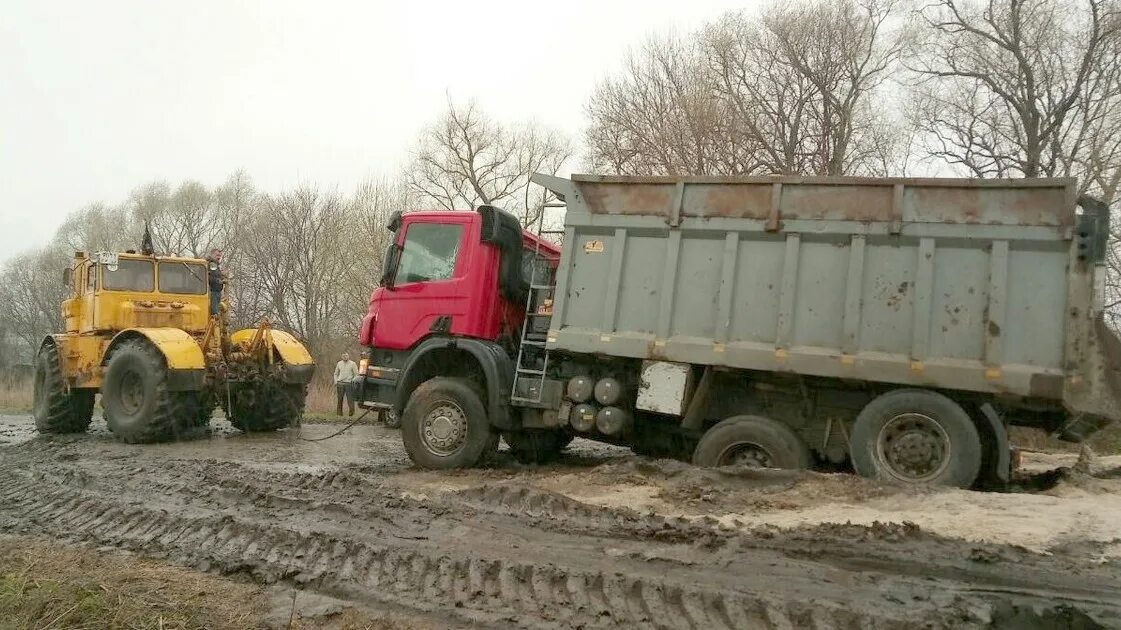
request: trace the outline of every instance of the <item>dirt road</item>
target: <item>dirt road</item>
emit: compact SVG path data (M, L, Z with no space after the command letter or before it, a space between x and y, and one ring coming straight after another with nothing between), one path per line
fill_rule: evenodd
M364 425L325 442L304 442L291 433L248 437L215 424L211 438L176 444L132 446L114 442L99 423L87 436L36 437L27 417L0 417L0 533L47 536L69 544L126 550L205 570L291 584L334 598L408 611L440 625L500 627L834 628L991 627L1121 627L1121 477L1118 459L1098 460L1090 472L1041 474L1021 480L1025 493L997 494L881 486L850 476L770 471L709 471L633 457L628 451L577 440L558 465L525 469L502 455L490 469L438 474L411 469L396 432ZM303 437L327 436L335 425L305 425ZM1070 464L1039 457L1036 464Z

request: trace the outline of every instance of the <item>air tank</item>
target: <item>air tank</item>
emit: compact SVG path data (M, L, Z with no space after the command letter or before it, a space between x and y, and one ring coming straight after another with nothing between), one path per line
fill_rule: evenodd
M606 435L615 436L621 435L629 430L631 423L631 415L624 410L617 407L608 406L599 410L595 419L595 425L598 431Z
M569 423L573 430L580 432L589 432L595 429L597 422L597 410L595 406L591 404L578 404L570 411Z
M592 398L594 391L594 382L589 376L576 376L571 378L568 382L566 390L567 397L574 402L581 403L587 402Z
M595 384L594 393L596 400L602 405L614 405L620 400L622 393L622 387L617 379L610 377L606 377L601 379Z

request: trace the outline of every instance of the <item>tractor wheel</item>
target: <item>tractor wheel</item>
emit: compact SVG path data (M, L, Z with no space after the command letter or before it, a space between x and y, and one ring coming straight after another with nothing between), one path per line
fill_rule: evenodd
M214 411L218 404L216 396L211 388L206 387L198 393L198 413L193 416L183 418L184 424L179 427L179 432L184 436L192 435L201 437L205 435L205 431L208 427Z
M265 378L252 385L240 385L231 394L229 402L232 408L225 409L228 419L234 427L244 432L265 432L299 426L304 411L306 394L306 385L284 383L274 378ZM222 407L226 406L226 401L219 397Z
M517 461L527 464L541 464L555 460L574 437L562 431L535 429L526 429L526 430L504 433L503 438L510 447L512 454Z
M73 433L86 431L91 421L94 403L95 391L86 389L68 389L62 373L57 348L52 344L47 344L41 349L37 358L34 379L34 417L37 430L41 433Z
M464 468L474 466L492 454L497 447L497 434L492 430L482 399L470 380L460 378L437 377L424 382L411 394L402 418L402 441L411 460L419 466L430 469Z
M199 391L171 391L167 390L167 370L163 356L155 347L143 340L135 339L123 342L110 356L102 389L102 404L108 429L126 443L146 443L172 440L180 436L186 427L196 426L200 411Z

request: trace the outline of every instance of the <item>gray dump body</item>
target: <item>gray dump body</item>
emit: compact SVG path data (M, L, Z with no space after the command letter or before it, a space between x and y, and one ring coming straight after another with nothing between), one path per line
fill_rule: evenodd
M534 180L560 195L567 205L564 241L548 348L558 350L999 394L1012 401L1063 402L1074 425L1116 419L1119 410L1110 359L1119 344L1100 321L1100 298L1094 288L1104 242L1103 224L1087 213L1077 213L1073 179L1005 180L822 178L647 178L578 176L568 179L536 175Z

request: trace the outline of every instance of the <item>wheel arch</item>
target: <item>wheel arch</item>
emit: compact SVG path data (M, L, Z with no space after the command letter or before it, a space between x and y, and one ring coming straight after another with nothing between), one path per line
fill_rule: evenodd
M189 391L201 389L205 380L206 362L201 347L193 337L181 329L167 328L130 328L117 333L110 342L102 356L102 365L106 365L115 350L128 341L143 340L152 346L161 356L168 371L168 389L174 391Z
M303 343L290 333L270 328L268 334L273 349L285 365L285 380L290 383L297 384L307 384L312 380L316 366L314 359ZM260 329L254 328L240 329L229 336L231 344L248 347Z
M513 429L509 412L508 399L513 369L511 360L500 346L490 342L474 339L440 336L429 337L422 341L410 355L397 386L395 409L401 415L413 391L422 383L433 377L442 376L471 378L479 385L484 398L483 403L492 426L501 429Z

